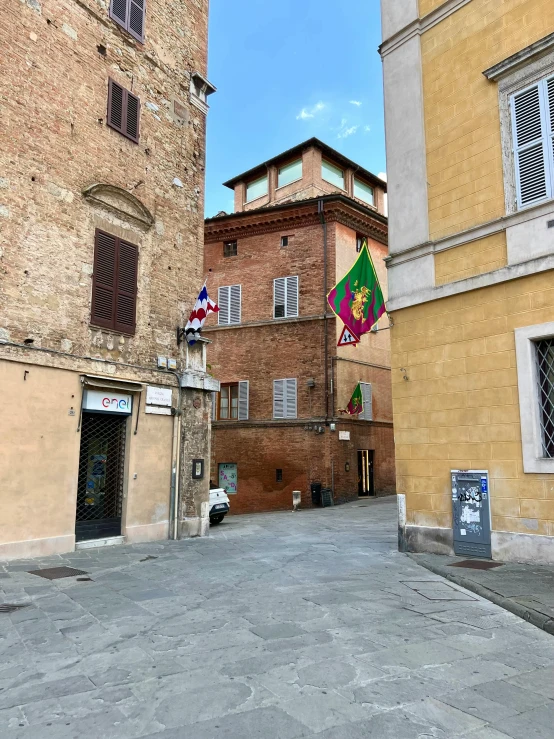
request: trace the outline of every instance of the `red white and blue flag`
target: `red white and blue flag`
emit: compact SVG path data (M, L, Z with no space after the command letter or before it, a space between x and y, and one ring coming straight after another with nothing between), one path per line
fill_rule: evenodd
M196 303L187 323L185 329L185 333L186 339L189 345L194 345L200 337L201 331L207 316L211 313L219 312L219 308L217 304L209 298L206 283L204 285L197 299Z

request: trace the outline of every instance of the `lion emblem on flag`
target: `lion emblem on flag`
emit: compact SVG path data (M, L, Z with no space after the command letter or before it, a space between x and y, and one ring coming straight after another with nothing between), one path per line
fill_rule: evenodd
M364 307L371 294L371 290L365 286L363 286L358 290L354 290L354 299L351 306L351 313L356 321L362 320L364 316Z

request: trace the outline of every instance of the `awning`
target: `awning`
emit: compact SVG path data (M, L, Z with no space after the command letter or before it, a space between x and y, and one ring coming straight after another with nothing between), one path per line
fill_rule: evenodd
M83 384L90 387L105 388L113 390L119 390L127 392L135 392L142 391L143 385L139 383L123 380L91 375L81 375L81 377Z

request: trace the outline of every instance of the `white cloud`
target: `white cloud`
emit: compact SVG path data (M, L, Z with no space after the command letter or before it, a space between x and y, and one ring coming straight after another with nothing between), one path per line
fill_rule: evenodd
M296 117L297 120L305 120L309 119L314 118L316 114L323 110L325 108L325 104L321 101L309 108L304 107L301 111Z
M382 180L386 182L387 182L387 173L385 172L381 172L376 176Z
M365 125L364 127L364 131L365 133L369 133L371 131L371 127L369 125Z
M362 104L362 102L357 100L350 100L349 103L355 106L360 107Z
M338 138L347 138L352 135L354 135L357 131L359 127L358 125L354 125L347 128L343 124L338 134Z

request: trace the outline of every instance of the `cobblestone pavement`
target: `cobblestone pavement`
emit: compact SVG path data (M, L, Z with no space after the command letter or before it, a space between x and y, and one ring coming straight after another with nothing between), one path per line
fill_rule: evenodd
M30 604L12 614L0 613L0 735L4 739L291 739L302 736L323 739L416 739L467 737L471 739L552 739L554 722L554 637L428 571L396 551L395 501L387 499L321 510L228 518L208 539L110 548L39 560L9 563L0 568L0 603ZM49 581L27 572L37 567L70 565L86 571L91 580L65 579Z

